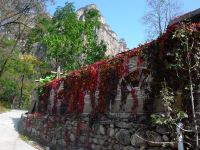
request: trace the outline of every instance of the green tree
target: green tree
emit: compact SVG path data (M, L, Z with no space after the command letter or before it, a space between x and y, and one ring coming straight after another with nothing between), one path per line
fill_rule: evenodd
M0 8L0 56L1 54L0 61L0 101L3 101L9 104L9 105L16 101L17 105L22 106L20 107L28 106L29 102L30 102L31 92L34 86L33 82L35 77L38 73L39 68L41 68L41 63L36 63L35 59L35 58L30 55L29 60L23 58L27 55L22 55L24 52L24 46L26 42L26 38L31 28L34 24L38 15L43 14L45 6L45 4L48 0L9 0L5 1L1 1ZM31 60L30 58L34 58Z
M0 100L8 103L9 104L14 105L14 107L21 108L28 107L30 103L32 90L35 87L34 82L37 73L36 68L41 66L41 62L34 57L30 55L19 55L19 53L14 53L10 58L7 63L4 73L0 79L0 87L1 85L0 94Z
M155 51L150 51L144 55L147 55L148 63L152 66L148 67L153 69L153 74L154 82L158 83L157 85L152 85L152 99L155 95L159 95L163 102L166 108L166 114L159 117L157 115L153 115L154 120L158 123L165 123L169 125L169 123L176 124L180 122L184 124L184 129L180 129L184 131L186 137L188 138L184 140L187 141L186 148L188 145L189 149L199 149L198 136L198 124L195 111L199 111L197 105L199 102L196 95L199 93L200 69L200 58L199 47L200 43L199 28L199 24L184 21L184 23L180 23L177 27L170 32L164 37L165 41L159 41L153 45ZM186 119L182 119L187 116L190 116ZM191 132L196 133L191 136ZM155 50L159 50L160 54ZM159 83L165 83L163 85ZM163 52L163 47L165 48ZM193 143L196 142L196 144Z
M186 23L182 23L179 28L174 34L174 39L178 40L180 41L180 45L172 55L174 55L176 63L171 66L173 68L178 70L177 75L180 79L187 80L185 83L184 87L190 98L189 98L191 106L190 110L191 110L194 125L194 129L196 140L196 145L195 150L199 149L198 127L197 122L195 108L195 102L194 95L195 91L199 90L199 84L198 84L200 80L200 51L199 53L200 40L199 31L194 28L199 28L195 25L197 24ZM185 74L183 75L181 74L184 70Z
M35 18L39 15L44 12L45 4L48 0L8 0L4 1L1 1L0 8L0 30L1 34L0 41L1 39L0 46L2 47L4 43L3 44L4 39L9 38L15 41L15 44L8 48L4 48L4 51L10 55L8 55L2 60L0 61L4 61L0 64L0 77L1 77L4 71L8 61L9 60L11 55L15 52L16 49L21 51L19 52L24 52L24 44L26 40L26 36L35 22Z
M29 49L32 44L29 43L33 41L36 42L40 42L43 46L47 47L47 55L51 63L53 63L53 67L57 67L59 64L67 70L72 70L77 69L86 65L86 64L90 64L105 58L106 46L100 41L98 41L97 36L95 30L100 27L99 16L99 11L92 9L86 12L85 13L85 20L83 21L78 20L73 3L67 3L63 8L58 8L54 14L52 19L47 17L42 17L38 18L38 23L37 21L38 26L32 30L28 44L29 44Z

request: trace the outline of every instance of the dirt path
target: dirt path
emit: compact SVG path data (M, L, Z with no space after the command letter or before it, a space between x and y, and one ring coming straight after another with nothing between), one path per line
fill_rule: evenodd
M0 114L0 150L36 150L36 149L29 145L25 142L21 140L17 131L17 126L18 124L22 113L25 113L25 111L19 110L11 110L11 111L4 113Z

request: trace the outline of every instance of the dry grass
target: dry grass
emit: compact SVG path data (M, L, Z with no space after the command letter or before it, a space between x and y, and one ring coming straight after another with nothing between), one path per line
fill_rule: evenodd
M27 136L23 135L20 134L20 137L23 141L28 142L29 140L29 138Z
M8 111L10 109L8 109L6 104L0 101L0 113L2 113Z

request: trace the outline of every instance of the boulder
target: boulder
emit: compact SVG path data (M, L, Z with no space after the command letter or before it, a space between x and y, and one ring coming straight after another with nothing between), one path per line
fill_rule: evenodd
M70 134L70 139L72 142L75 141L75 135L74 134Z
M164 135L164 134L168 134L169 132L169 131L166 127L162 126L157 126L156 128L156 132L157 132Z
M131 136L128 130L123 129L119 130L116 134L116 138L121 144L125 145L129 145L130 143L130 138Z
M131 124L130 123L122 122L116 122L115 125L116 127L126 129L130 129L131 128Z
M105 135L106 132L104 127L105 126L101 125L100 124L99 129L100 134Z
M161 144L158 142L162 142L162 138L161 138L160 134L157 133L153 131L146 131L146 140L151 141L153 142L149 142L149 145L152 146L158 146Z
M167 135L163 135L162 138L164 142L169 142L169 139Z
M131 144L134 146L139 146L146 143L145 141L140 138L135 134L133 134L131 138Z
M127 146L122 149L124 150L139 150L139 148L136 148L131 146Z
M113 137L115 133L115 130L112 128L108 128L107 133L108 136Z

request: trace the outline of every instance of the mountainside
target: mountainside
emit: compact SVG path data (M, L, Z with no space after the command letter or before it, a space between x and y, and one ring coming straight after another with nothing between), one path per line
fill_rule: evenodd
M125 41L122 39L118 39L118 38L115 32L113 31L112 30L108 24L106 24L104 17L100 14L99 20L101 24L101 26L100 28L96 30L99 41L103 41L106 45L107 46L107 50L106 55L116 55L116 54L127 50L127 46ZM95 4L90 4L92 5L88 5L77 10L77 16L79 20L84 20L85 14L85 12L91 9L96 9L100 11Z

